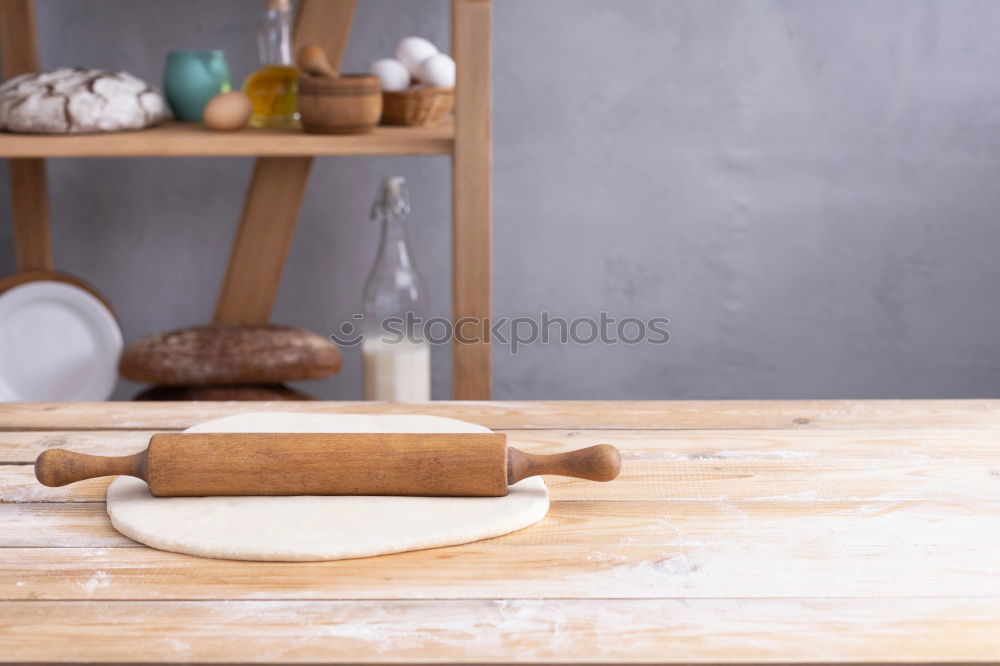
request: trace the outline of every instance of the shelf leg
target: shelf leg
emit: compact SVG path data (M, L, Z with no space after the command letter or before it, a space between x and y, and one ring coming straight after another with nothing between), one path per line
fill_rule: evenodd
M223 286L218 301L214 318L215 323L248 325L267 323L293 234L312 159L308 157L257 158Z
M10 176L12 192L13 237L15 252L15 264L17 272L36 271L47 271L53 269L47 188L46 168L44 159L18 159L10 161Z
M17 271L51 270L53 266L45 162L41 159L10 159L10 173L12 193L12 210L16 267ZM0 5L0 55L5 80L24 73L38 71L37 39L34 0L4 0Z
M294 23L294 39L296 51L303 46L312 45L320 45L326 50L328 58L334 69L338 70L347 44L358 0L300 0Z
M452 0L452 47L457 65L453 167L453 261L452 320L462 328L456 332L468 338L474 331L479 341L464 343L454 340L452 347L452 392L455 399L489 400L492 396L492 356L487 334L492 307L492 235L491 22L491 0Z
M257 158L242 214L241 220L214 316L215 324L262 324L268 321L294 231L312 160L304 157ZM338 68L348 40L357 0L300 0L295 20L294 33L295 48L311 44L323 45L333 68Z

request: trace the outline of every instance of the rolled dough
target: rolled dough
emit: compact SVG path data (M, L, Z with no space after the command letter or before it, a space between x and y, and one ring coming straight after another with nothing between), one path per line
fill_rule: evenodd
M160 498L151 495L144 481L123 475L112 482L107 491L107 509L114 527L125 536L155 548L211 558L270 561L308 561L346 559L466 543L510 533L543 519L549 507L548 490L540 477L529 478L512 486L507 496L496 498L391 497L379 496L194 497ZM490 432L486 427L453 419L419 415L393 415L258 413L221 418L190 427L187 432Z

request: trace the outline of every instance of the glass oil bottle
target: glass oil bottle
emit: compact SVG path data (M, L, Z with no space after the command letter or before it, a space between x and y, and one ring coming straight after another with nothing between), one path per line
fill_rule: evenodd
M248 77L244 84L244 91L250 99L253 112L249 123L254 127L292 128L297 126L298 118L296 97L297 89L297 70L293 65L291 48L291 0L266 0L261 30L258 36L258 45L261 67Z

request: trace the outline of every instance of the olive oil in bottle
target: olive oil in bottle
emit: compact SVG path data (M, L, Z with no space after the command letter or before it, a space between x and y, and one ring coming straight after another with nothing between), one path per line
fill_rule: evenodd
M266 0L262 26L258 39L258 47L262 66L247 78L244 84L244 91L250 99L253 111L250 123L252 127L269 127L288 128L296 126L298 119L296 98L297 88L297 71L292 64L290 31L291 19L291 0Z

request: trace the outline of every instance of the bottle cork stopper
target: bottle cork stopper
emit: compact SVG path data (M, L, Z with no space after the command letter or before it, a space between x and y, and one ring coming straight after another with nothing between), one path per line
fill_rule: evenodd
M266 9L269 11L282 11L286 12L291 10L291 0L266 0Z

